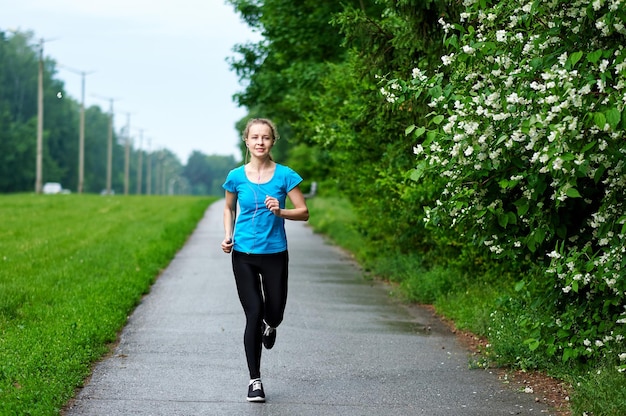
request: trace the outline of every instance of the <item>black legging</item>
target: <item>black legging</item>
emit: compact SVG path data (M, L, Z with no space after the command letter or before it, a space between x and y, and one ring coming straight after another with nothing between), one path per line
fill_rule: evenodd
M244 335L244 344L248 367L251 379L260 378L260 366L262 346L262 323L263 319L271 327L275 328L282 322L287 299L288 281L288 251L274 254L247 254L233 250L232 263L239 298L246 316L246 325Z

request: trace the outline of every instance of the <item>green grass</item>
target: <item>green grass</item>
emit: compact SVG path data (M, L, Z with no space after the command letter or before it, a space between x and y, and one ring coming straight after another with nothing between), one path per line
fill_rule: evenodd
M316 232L326 235L333 243L346 249L359 258L366 248L364 240L354 227L356 223L352 208L349 202L345 198L329 197L317 197L307 200L310 216L309 222Z
M108 351L126 321L129 314L185 241L212 200L207 198L146 196L140 197L103 197L92 195L24 195L0 195L0 414L47 415L57 414L89 374L91 365Z
M623 416L626 412L626 376L617 372L609 365L598 369L591 373L571 378L572 384L576 387L572 399L572 412L574 415L613 416Z

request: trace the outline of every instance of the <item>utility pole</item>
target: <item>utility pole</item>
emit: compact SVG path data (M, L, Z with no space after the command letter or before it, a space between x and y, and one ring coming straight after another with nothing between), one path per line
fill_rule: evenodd
M38 113L37 122L37 135L36 158L36 173L35 192L38 194L42 192L42 175L43 153L43 115L44 110L43 97L43 67L44 63L43 54L44 43L54 39L45 40L41 37L39 44L38 80L38 84L37 115Z
M113 109L113 105L114 99L110 97L110 111L108 132L107 151L107 175L106 179L107 195L112 195L112 156L113 120L114 114Z
M141 192L142 186L142 150L141 150L143 139L143 134L144 130L140 128L139 144L137 149L138 155L137 178L137 190L136 194L141 196L142 190Z
M77 191L79 194L83 192L84 186L84 152L85 130L85 81L86 75L92 74L94 71L89 72L79 71L63 65L60 66L71 72L81 75L81 103L80 110L79 133L79 161L78 184Z
M147 155L147 159L146 188L146 193L147 195L151 195L151 187L152 179L151 164L152 166L150 147L151 149L151 140L152 139L148 138Z
M39 48L38 79L38 96L37 107L38 111L37 124L37 135L36 158L36 175L35 192L39 195L42 191L42 170L43 148L43 51L44 39L40 39Z
M113 105L115 98L106 97L95 95L93 95L99 98L107 100L110 102L110 108L107 145L107 165L106 188L106 194L111 196L112 192L111 182L112 172L112 159L113 137Z
M129 179L130 157L130 143L131 139L130 134L130 117L131 113L129 111L127 114L127 119L125 143L125 163L124 186L124 195L128 195L129 189Z

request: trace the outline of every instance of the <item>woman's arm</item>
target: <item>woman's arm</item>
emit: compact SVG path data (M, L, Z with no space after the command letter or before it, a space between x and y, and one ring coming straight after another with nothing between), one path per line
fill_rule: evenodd
M286 219L298 221L307 221L309 218L309 213L306 201L300 188L297 186L287 194L291 202L295 207L291 209L280 209L278 200L276 198L269 196L266 197L265 202L266 207L276 216Z
M233 242L234 227L236 215L237 195L228 191L225 191L225 203L223 217L224 229L225 235L224 239L221 244L222 250L226 253L232 252Z

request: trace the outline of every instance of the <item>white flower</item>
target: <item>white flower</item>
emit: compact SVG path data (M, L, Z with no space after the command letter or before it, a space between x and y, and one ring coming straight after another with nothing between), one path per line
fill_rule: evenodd
M507 38L507 32L504 30L498 30L496 33L496 40L499 42L506 42Z
M421 68L414 68L412 71L412 75L413 79L418 79L418 80L423 82L423 81L427 80L427 76L419 69Z
M424 150L423 147L419 144L413 148L413 150L414 154L418 155L422 153L423 153Z
M452 53L449 55L445 55L441 57L441 59L443 63L443 65L448 66L454 62L454 54Z
M520 98L517 93L513 92L512 94L508 96L506 100L508 103L515 104L520 102Z
M599 67L599 71L602 72L604 72L607 68L609 64L609 61L605 59L600 63Z
M464 53L465 53L469 55L473 55L475 51L475 49L468 45L464 45L462 49Z
M561 256L557 251L553 251L547 254L547 256L551 258L557 259L561 258Z

